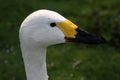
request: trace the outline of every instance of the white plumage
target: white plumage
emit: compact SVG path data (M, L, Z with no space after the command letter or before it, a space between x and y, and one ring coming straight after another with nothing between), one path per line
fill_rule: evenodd
M63 32L57 27L52 28L50 25L50 23L56 22L57 23L65 21L66 19L57 13L52 11L46 10L41 10L37 11L29 15L23 22L21 26L19 34L20 38L21 48L24 61L25 67L27 78L27 80L48 80L47 72L46 67L46 50L47 46L59 43L64 43L65 41Z

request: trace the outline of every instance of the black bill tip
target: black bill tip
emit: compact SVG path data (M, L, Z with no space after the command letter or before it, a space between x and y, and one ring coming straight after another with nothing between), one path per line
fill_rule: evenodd
M85 31L78 28L76 29L77 33L75 36L75 38L66 38L66 41L69 42L75 42L87 44L101 44L106 43L106 40L102 37L97 36L89 33Z

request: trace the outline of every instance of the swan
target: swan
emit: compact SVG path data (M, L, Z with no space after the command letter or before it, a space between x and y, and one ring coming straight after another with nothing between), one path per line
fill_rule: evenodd
M26 76L27 80L48 80L47 70L46 65L46 48L51 45L63 43L68 42L76 42L81 43L94 44L98 44L103 43L105 42L104 38L100 37L97 36L89 33L81 29L69 20L58 13L54 11L43 9L36 11L32 13L28 16L27 17L22 23L20 27L19 33L20 43L21 50L25 67Z

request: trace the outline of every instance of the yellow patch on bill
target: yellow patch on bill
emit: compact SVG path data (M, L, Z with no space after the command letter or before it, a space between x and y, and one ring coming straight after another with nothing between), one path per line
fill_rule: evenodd
M63 30L63 34L64 32L65 37L70 38L75 38L76 33L77 35L76 29L78 28L75 24L68 20L66 20L66 21L58 23L57 22L57 26L62 32Z

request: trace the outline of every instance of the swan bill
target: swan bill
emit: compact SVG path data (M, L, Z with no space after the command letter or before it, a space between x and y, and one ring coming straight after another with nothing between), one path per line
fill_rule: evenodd
M83 30L79 28L77 28L79 27L75 25L75 24L68 20L65 20L65 21L58 23L57 22L57 27L64 33L66 42L75 42L89 44L96 44L105 43L106 42L104 38L102 37L97 36L89 33L88 32Z

